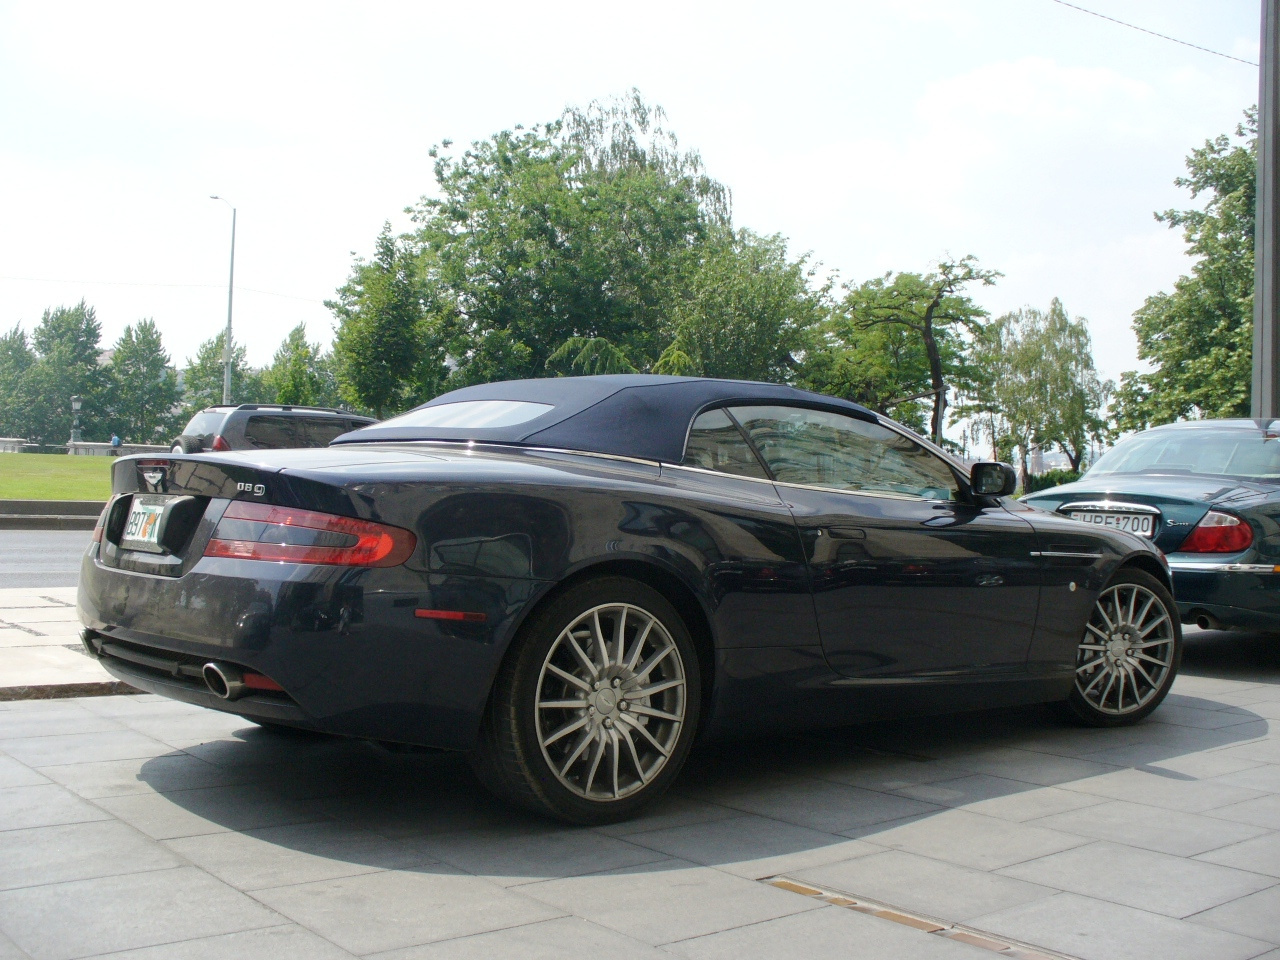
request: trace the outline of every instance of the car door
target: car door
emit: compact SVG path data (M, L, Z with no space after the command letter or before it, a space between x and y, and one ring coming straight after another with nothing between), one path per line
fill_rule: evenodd
M732 407L731 411L770 470L799 527L809 567L821 642L831 668L841 674L870 681L929 676L944 678L1015 675L1024 671L1039 605L1039 571L1033 527L996 503L972 502L949 463L909 436L885 426L830 411L777 405Z

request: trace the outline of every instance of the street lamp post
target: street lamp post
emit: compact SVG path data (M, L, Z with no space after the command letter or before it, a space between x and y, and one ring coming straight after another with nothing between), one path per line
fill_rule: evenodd
M231 404L232 341L232 322L234 277L236 218L236 209L229 201L217 195L210 195L211 199L220 200L228 205L232 211L232 218L230 264L228 290L227 319L224 343L224 374L222 404Z
M72 444L81 442L80 429L80 413L82 405L82 398L77 395L73 395L70 399L73 416L73 420L70 438Z
M1256 418L1272 419L1280 415L1280 73L1280 1L1262 0L1260 84L1258 118L1255 253L1254 340L1251 415Z

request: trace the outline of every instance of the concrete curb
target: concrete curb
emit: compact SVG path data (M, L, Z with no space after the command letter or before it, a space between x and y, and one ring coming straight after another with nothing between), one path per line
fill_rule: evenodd
M93 501L9 500L0 500L0 529L93 530L98 517L105 506L105 502Z
M0 688L0 702L7 702L25 700L37 700L97 696L140 694L144 692L122 681L102 681L77 683L29 685Z

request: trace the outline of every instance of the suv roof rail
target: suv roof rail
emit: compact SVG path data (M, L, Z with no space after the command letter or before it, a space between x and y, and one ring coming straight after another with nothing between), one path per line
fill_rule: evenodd
M228 405L217 404L204 409L209 410L270 410L320 412L371 419L366 415L343 409L287 404L250 404Z

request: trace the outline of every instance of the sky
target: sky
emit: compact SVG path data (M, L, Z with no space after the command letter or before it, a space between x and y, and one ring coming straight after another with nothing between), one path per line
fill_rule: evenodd
M1004 278L973 295L993 315L1060 297L1071 314L1089 319L1099 371L1111 379L1139 365L1130 316L1192 267L1179 234L1156 222L1152 212L1193 203L1174 183L1190 150L1234 128L1259 91L1256 68L1138 32L1049 0L847 0L843 2L457 3L25 3L0 1L0 328L33 329L45 308L85 300L95 308L108 347L129 323L153 318L179 365L226 323L231 210L208 195L222 195L237 207L234 332L253 365L266 365L290 328L305 321L310 339L329 344L335 321L323 304L350 273L354 256L368 256L383 222L407 229L406 206L435 191L429 149L445 139L464 145L504 129L554 120L563 109L639 89L648 103L662 106L683 147L699 151L710 174L731 188L737 225L787 237L792 255L806 254L842 281L858 282L888 271L926 271L941 259L972 254ZM1078 0L1085 8L1246 60L1258 60L1259 0Z

